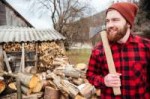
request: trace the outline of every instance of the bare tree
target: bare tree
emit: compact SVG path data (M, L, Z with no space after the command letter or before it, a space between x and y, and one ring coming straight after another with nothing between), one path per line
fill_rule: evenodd
M73 29L72 28L74 27L71 27L75 25L75 23L74 25L73 23L78 20L82 17L83 17L85 12L88 8L88 5L86 4L80 4L78 0L34 0L36 1L32 4L40 4L38 5L39 9L43 10L43 8L45 8L49 10L51 14L51 18L53 25L54 29L55 29L62 34L63 34L70 42L72 38L75 33L79 33L80 29L77 28L77 27L79 26L74 26L76 27L76 29ZM71 28L72 30L71 33L70 30ZM78 25L80 24L76 24L77 25ZM68 34L69 31L70 33L69 32Z

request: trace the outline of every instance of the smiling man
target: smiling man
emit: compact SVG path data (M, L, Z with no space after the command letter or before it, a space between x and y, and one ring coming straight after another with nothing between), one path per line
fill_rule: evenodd
M134 20L138 10L138 8L136 5L132 3L120 2L121 3L116 3L112 5L107 9L106 14L106 27L107 35L111 49L117 73L115 74L110 74L108 70L108 67L102 43L98 43L96 47L92 50L92 53L90 58L86 75L88 80L92 84L97 88L101 88L101 99L132 99L130 98L137 99L150 99L150 74L147 72L150 72L150 40L137 36L131 35L133 34L132 30L134 22ZM113 93L112 87L120 87L121 89L121 95L116 95L116 97Z

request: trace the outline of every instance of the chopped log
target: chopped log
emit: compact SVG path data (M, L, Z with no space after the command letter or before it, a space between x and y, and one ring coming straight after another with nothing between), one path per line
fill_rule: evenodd
M21 87L21 91L26 95L30 95L32 91L33 90L23 85Z
M62 80L61 83L63 87L67 88L66 93L67 91L69 95L73 98L75 98L79 92L79 89L77 88L78 87L66 80Z
M81 77L82 73L82 72L74 68L70 65L66 66L65 67L64 74L67 76L77 78Z
M68 94L65 92L61 92L61 94L60 99L70 99Z
M88 66L84 63L79 63L74 67L78 70L82 70L81 71L86 69L87 67Z
M65 67L64 66L60 66L56 68L53 70L53 74L54 73L60 76L65 77L64 71Z
M25 73L37 74L36 73L36 67L34 66L27 66L25 69Z
M75 98L76 99L86 99L86 98L78 94Z
M68 64L67 66L59 67L54 70L54 73L62 76L63 75L71 77L78 78L84 75L84 73L83 72L78 70L74 68L73 67L73 66Z
M46 80L46 74L47 76L46 72L41 72L43 73L38 73L34 75L39 76L37 77L41 80Z
M41 81L39 81L37 85L32 89L32 92L36 93L41 91L43 86L43 82Z
M17 99L22 99L21 86L21 85L20 81L17 77L16 75L16 82L13 82L9 83L6 89L3 94L4 95L16 92L17 90Z
M27 87L32 89L32 88L36 87L36 86L40 80L38 77L38 76L30 74L20 73L18 73L18 76L22 84L26 86Z
M5 90L6 86L4 81L2 80L0 80L0 94Z
M3 96L13 93L17 92L17 89L15 84L17 83L15 82L11 82L13 83L9 83L8 85L4 85L7 87L5 89L0 95ZM6 83L6 82L5 81L5 83ZM0 99L1 99L1 98L0 97Z
M29 95L24 95L23 99L38 99L38 98L36 94L33 94Z
M46 88L44 87L49 86L55 89L57 89L57 86L52 82L54 81L49 80L45 80L43 83L43 87Z
M69 62L69 61L67 57L56 57L55 59L54 57L53 64L53 65L60 66L64 66L70 63Z
M58 61L60 61L61 63L61 61L65 63L68 63L69 61L68 57L64 56L62 57L57 57L53 60Z
M44 99L40 97L44 96L43 95L43 92L37 92L39 93L35 93L30 95L23 95L23 99Z
M61 94L60 90L52 88L53 87L47 86L45 88L44 99L60 99Z
M72 82L77 85L80 85L84 83L84 80L81 78L73 78Z
M92 96L95 92L95 87L93 86L89 83L86 83L79 86L83 88L79 88L80 90L80 94L85 97L88 98Z
M14 90L17 90L16 86L16 82L12 82L8 84L8 87Z
M49 72L47 76L49 76L49 79L51 77L52 78L54 83L57 87L58 88L63 92L64 91L67 93L73 98L79 93L79 91L76 85L73 84L66 80L61 79L61 78L52 72L48 71Z

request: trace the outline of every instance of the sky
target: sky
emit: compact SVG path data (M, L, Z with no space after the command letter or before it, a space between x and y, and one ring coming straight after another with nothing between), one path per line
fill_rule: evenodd
M44 13L40 18L39 15L35 14L32 13L31 8L32 7L29 7L31 2L35 1L33 0L5 0L7 1L20 13L21 13L22 16L25 17L26 21L27 20L36 28L42 29L53 28L52 23L50 17L51 16L47 13ZM98 12L105 10L111 3L111 2L115 1L115 2L118 0L79 0L80 2L89 3L87 4L91 7L89 8L92 8L92 11L89 11L91 12L86 15L92 15ZM122 1L128 1L126 0L119 0Z
M113 0L89 0L88 2L90 5L94 10L93 14L94 13L99 12L105 9L110 5L112 1L115 1ZM87 2L87 0L82 0L82 2Z

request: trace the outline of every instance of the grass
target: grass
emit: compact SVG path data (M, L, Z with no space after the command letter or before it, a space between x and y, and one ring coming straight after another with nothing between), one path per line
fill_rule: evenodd
M89 58L90 58L91 50L92 49L70 49L70 50L66 52L66 53L69 58L70 63L75 65L79 63L83 63L88 64Z

